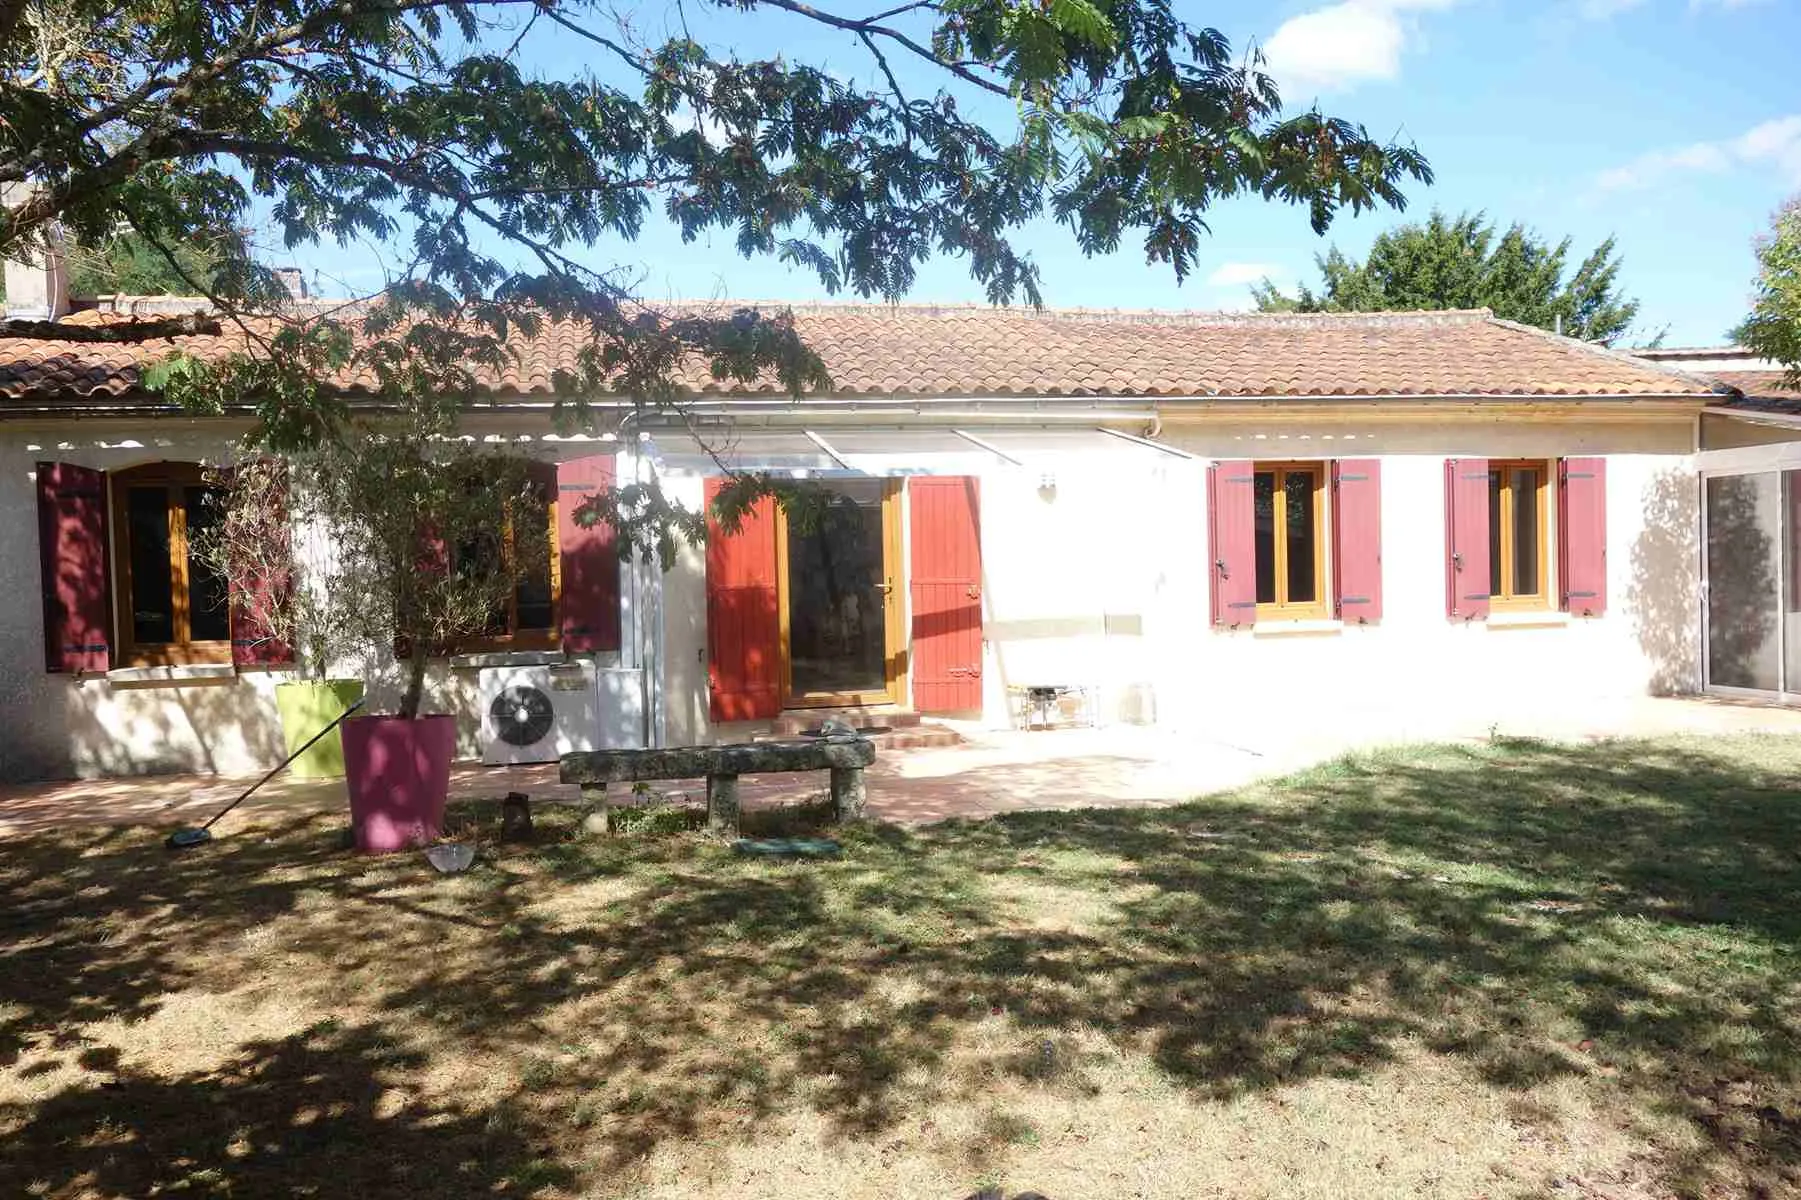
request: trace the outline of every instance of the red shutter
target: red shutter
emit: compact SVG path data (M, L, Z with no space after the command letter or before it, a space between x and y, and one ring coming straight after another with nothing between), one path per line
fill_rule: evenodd
M1251 461L1222 461L1210 465L1208 475L1210 550L1212 558L1211 615L1215 626L1253 626L1256 618L1255 505L1254 470Z
M559 611L563 649L568 652L615 651L621 649L621 566L614 525L603 521L587 526L576 523L575 512L589 496L610 491L615 485L615 459L609 454L557 463L557 527L560 579Z
M711 516L712 504L724 481L709 478L704 489L708 513L707 576L710 711L714 720L748 720L775 717L780 711L780 633L776 573L776 529L780 514L772 498L762 498L745 516L737 533L726 535Z
M110 668L110 590L107 560L108 549L106 476L103 472L70 463L37 463L38 512L46 669L52 672L104 672Z
M1334 574L1336 610L1340 620L1365 624L1382 618L1382 585L1380 463L1377 459L1339 460L1332 463L1334 547Z
M1568 458L1559 463L1559 574L1563 610L1583 616L1601 616L1606 610L1607 586L1605 460L1601 458Z
M1447 611L1450 617L1467 621L1487 618L1490 609L1491 573L1488 459L1451 459L1446 461Z
M233 588L228 603L232 660L235 666L262 666L292 663L293 649L275 636L268 621L270 611L288 603L293 585L293 569L289 564L273 578L260 577L246 589ZM278 544L267 557L270 562L291 563L292 542L285 477L272 496L279 510L274 519Z
M909 513L912 693L917 710L936 713L979 710L982 706L983 625L981 596L982 586L979 522L979 480L969 476L918 477L909 480Z

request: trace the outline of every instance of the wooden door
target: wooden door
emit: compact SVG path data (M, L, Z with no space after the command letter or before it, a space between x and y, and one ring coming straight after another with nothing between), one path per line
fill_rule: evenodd
M979 480L973 477L916 477L909 482L910 522L911 660L915 708L923 712L978 711L982 706L982 580L979 525Z

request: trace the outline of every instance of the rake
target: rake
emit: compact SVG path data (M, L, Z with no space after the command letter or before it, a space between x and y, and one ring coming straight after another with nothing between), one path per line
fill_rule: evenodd
M364 702L363 698L359 698L279 764L254 783L200 827L185 827L175 830L164 842L169 850L180 850L200 846L212 840L211 827L326 735L334 730L347 718L361 708Z

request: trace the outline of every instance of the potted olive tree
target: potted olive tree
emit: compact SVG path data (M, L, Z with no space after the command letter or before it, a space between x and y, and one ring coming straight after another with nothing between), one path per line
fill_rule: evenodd
M307 488L296 494L294 483L311 475L286 458L254 457L211 473L216 492L214 518L194 539L194 552L227 580L233 642L245 642L244 655L258 662L292 662L296 676L275 686L275 699L287 754L294 755L289 771L303 778L337 778L345 774L341 738L336 732L307 744L362 697L364 685L360 678L333 677L351 646L344 635L348 616L332 570L332 539Z
M393 646L398 678L391 710L348 719L341 733L356 844L365 852L386 852L439 837L455 743L455 717L429 711L427 684L430 661L493 629L498 614L547 551L549 498L536 489L523 456L463 439L413 431L358 426L347 436L303 459L332 544L335 593L342 602L344 632L363 640L372 658Z

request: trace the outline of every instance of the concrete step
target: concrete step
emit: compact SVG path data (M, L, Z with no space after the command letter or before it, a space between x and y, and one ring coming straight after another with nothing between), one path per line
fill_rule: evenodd
M772 721L771 732L774 736L787 738L818 732L826 720L836 720L862 732L874 733L916 728L921 725L921 715L914 711L888 707L848 707L838 708L799 710L784 713Z

